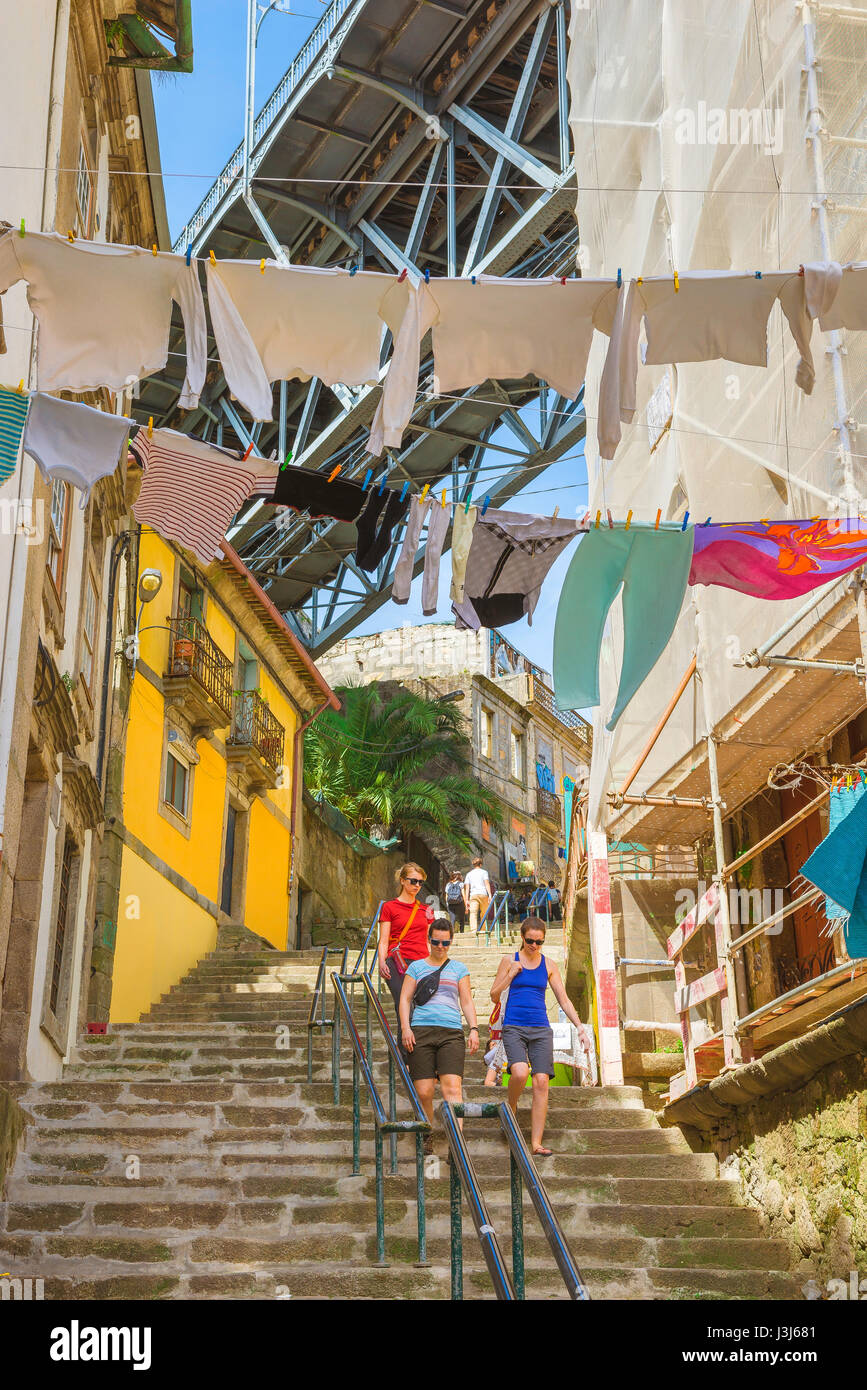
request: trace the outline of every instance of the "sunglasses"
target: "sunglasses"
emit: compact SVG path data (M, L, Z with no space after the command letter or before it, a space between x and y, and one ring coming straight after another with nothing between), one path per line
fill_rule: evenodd
M418 878L409 878L404 881L415 886L420 886L425 880Z
M451 939L439 939L433 938L430 945L445 949L450 948L451 943Z
M544 945L544 938L540 939L536 938L525 938L525 944L529 946L540 946Z

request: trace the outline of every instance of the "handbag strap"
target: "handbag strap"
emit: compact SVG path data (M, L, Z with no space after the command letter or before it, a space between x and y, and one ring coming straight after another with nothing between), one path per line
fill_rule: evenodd
M396 943L390 949L388 954L392 954L397 951L403 939L407 933L411 925L418 910L419 904L416 900L410 913L406 923Z

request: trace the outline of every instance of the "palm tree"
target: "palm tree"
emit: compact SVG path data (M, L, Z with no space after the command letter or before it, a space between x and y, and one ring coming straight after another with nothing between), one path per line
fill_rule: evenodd
M404 689L384 695L376 685L337 688L345 706L342 715L328 710L304 734L304 769L307 788L335 806L360 833L383 840L393 833L436 836L456 848L470 850L474 843L465 826L469 815L474 812L498 827L503 823L500 803L472 775L471 744L465 732L463 717L452 702L439 697L427 698Z

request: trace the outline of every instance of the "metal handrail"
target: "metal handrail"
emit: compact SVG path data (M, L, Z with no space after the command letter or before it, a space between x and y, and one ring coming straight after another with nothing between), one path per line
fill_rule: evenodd
M508 933L508 900L509 894L508 890L497 890L493 895L479 924L479 935L481 935L482 929L493 909L493 916L486 930L487 941L489 945L492 931L496 930L496 941L498 948L500 944L500 918L501 912L505 911L505 926Z
M325 1017L325 977L329 952L340 953L341 947L323 946L307 1022L307 1080L312 1083L313 1051L313 1030L318 1026L321 1034L323 1028L334 1026L334 1019ZM342 947L342 959L339 973L345 973L348 956L348 946ZM317 1007L321 1007L321 1016L317 1021L316 1016Z
M353 1051L353 1175L360 1174L360 1094L359 1077L363 1078L373 1110L375 1160L377 1264L385 1265L384 1185L382 1135L390 1135L392 1173L397 1173L396 1138L402 1132L416 1135L416 1164L418 1265L427 1265L424 1178L424 1138L431 1128L382 1009L369 973L366 969L361 975L333 974L332 981L339 1010L335 1007L335 1024L332 1030L332 1067L334 1104L340 1103L340 1013L344 1019ZM370 1005L387 1045L389 1057L389 1106L387 1114L375 1082L370 1064ZM366 995L368 1046L365 1050L352 1013L352 1008L345 986L360 983ZM395 1067L406 1092L415 1118L411 1120L396 1119Z
M450 1159L452 1299L463 1298L461 1197L463 1181L475 1226L498 1300L523 1300L525 1296L523 1213L523 1183L527 1183L533 1204L571 1301L590 1301L590 1295L583 1281L549 1197L511 1108L505 1102L453 1103L442 1101L438 1108L448 1136ZM510 1149L510 1192L511 1198L513 1283L504 1264L494 1228L490 1220L475 1170L457 1120L464 1117L498 1119Z
M353 966L352 975L357 977L362 967L367 970L366 953L369 947L371 937L374 931L379 924L380 913L384 904L385 900L381 900L379 903L370 926L368 929L364 942Z

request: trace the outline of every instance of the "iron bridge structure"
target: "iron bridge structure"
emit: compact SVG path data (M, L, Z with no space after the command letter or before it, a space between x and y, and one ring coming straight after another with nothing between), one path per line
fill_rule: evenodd
M256 42L266 9L249 0L245 137L176 241L175 251L231 258L273 257L285 263L449 275L570 276L580 272L574 172L569 160L565 0L334 0L257 116L253 100ZM412 484L461 503L486 497L500 507L560 457L579 451L586 427L582 400L567 400L536 378L492 382L439 399L433 396L430 339L423 343L417 399L403 444L375 463L364 447L382 384L356 389L295 380L274 385L274 422L253 422L230 396L210 338L208 375L198 408L185 412L177 406L183 375L183 333L175 320L167 370L142 382L134 416L220 443L233 443L304 466L360 480L374 464L374 486ZM354 563L355 527L335 520L313 520L259 500L246 504L228 537L314 657L351 632L388 599L402 530L376 573L367 574ZM424 545L416 556L414 574L424 567Z

